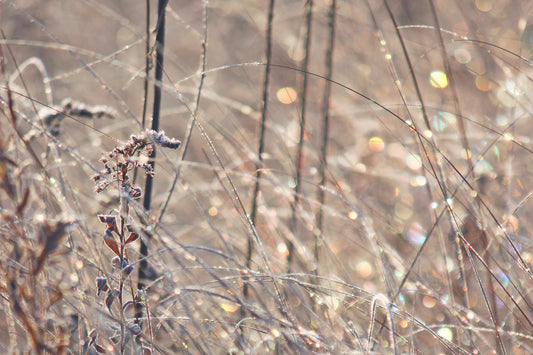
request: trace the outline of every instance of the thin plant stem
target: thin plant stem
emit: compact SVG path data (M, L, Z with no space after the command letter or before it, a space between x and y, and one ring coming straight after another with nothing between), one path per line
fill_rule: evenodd
M475 171L473 168L472 155L467 153L470 152L469 143L466 132L463 116L461 112L454 78L446 51L446 47L440 29L440 25L433 0L430 0L429 3L433 20L435 24L435 33L438 38L441 51L441 55L444 63L446 74L449 78L448 82L451 89L455 107L456 115L458 118L458 122L462 145L465 152L467 152L466 156L469 168L472 173L472 179L475 179ZM490 273L490 258L486 258L488 251L487 249L488 243L486 235L483 231L481 234L482 243L484 244L484 252L483 256L489 266L488 284L490 301L490 306L487 300L487 306L493 322L496 338L496 342L499 347L501 352L505 353L505 349L498 328L499 323L496 302L496 296ZM485 293L482 285L480 286L484 296ZM479 200L476 200L477 205L481 207Z
M322 123L321 158L319 168L320 181L319 186L326 186L327 156L329 133L331 82L333 71L333 57L335 41L336 0L332 0L328 14L328 20L329 35L328 46L326 50L326 78L323 97L322 108ZM319 234L315 235L314 248L314 255L316 264L315 275L318 275L319 257L319 248L320 240L323 235L323 211L322 207L325 200L325 192L323 188L318 188L318 198L317 225Z
M423 119L427 129L431 131L432 127L429 118L423 98L418 80L408 50L393 13L389 5L387 0L383 1L388 14L394 26L396 35L399 41L415 90L417 98L420 103ZM445 177L440 164L433 164L419 134L417 138L420 147L421 147L434 175L439 177L438 182L444 200L447 201L448 197L447 185ZM454 247L454 251L459 262L460 266L459 271L461 275L460 278L464 283L464 287L466 287L466 279L463 277L464 269L463 259L460 255L461 251L459 246L455 241L454 237L450 242ZM433 153L438 149L438 145L433 135L431 138ZM463 306L467 308L469 303L467 296L467 292L465 292L463 299ZM448 222L454 230L454 225L449 214L448 215ZM378 333L379 335L383 329L384 323L383 322ZM427 188L430 196L432 195L429 185ZM414 121L412 120L413 127L415 127Z
M441 55L444 65L446 75L448 79L448 86L451 89L454 102L455 111L459 128L459 132L461 137L461 142L466 152L470 151L464 120L460 107L453 72L450 65L440 26L440 23L436 11L433 0L429 0L429 3L433 20L435 24L435 32L438 39L439 47L441 51ZM473 168L471 155L467 153L466 158L470 171ZM475 180L475 175L473 170L473 177Z
M299 125L300 129L299 137L296 156L296 170L295 179L294 196L291 207L290 233L296 238L298 229L297 220L297 213L301 202L300 198L302 190L302 185L301 176L304 157L303 152L303 147L305 138L306 118L306 106L308 90L308 75L307 75L310 56L310 48L311 32L313 1L308 0L305 24L304 56L302 68L303 72L302 97L301 101ZM294 257L294 242L290 239L288 243L287 269L289 273L291 272L292 264Z
M155 72L154 95L152 122L151 130L159 131L159 124L161 101L162 85L163 67L164 51L165 29L165 9L169 0L159 0L158 5L158 18L156 30L156 55ZM148 234L145 236L147 240L142 239L140 247L140 256L142 260L139 267L139 272L138 289L144 288L144 279L148 276L147 269L148 265L146 259L148 252L148 244L152 235ZM151 203L153 182L153 177L149 175L146 178L144 195L143 206L146 211L150 211L151 207ZM154 170L155 166L156 148L155 147L150 155L150 159L149 163ZM137 319L139 319L139 314L137 314Z
M125 229L126 219L129 214L128 198L125 195L125 182L127 178L127 170L123 170L119 175L119 189L120 209L119 220L120 256L120 267L122 268L123 262L126 258L125 253ZM119 273L119 290L118 294L120 317L120 330L121 334L120 341L120 353L123 354L125 350L125 319L123 306L124 302L123 298L124 284L124 279L122 270Z
M411 122L415 122L408 104L406 96L400 84L401 82L398 74L395 68L393 61L387 61L387 66L400 96L408 117ZM375 28L382 48L387 53L390 53L383 33L381 30L377 20L371 7L369 1L365 1L366 5ZM425 156L430 165L431 163L431 159L420 137L417 136L419 156ZM400 38L408 66L412 75L415 75L413 68L411 66L407 50L403 44L403 39L400 32L396 29L396 35ZM447 263L447 254L444 237L441 237L440 240L444 256L444 263ZM449 292L453 297L451 276L446 278ZM430 201L434 201L433 193L428 183L426 188ZM395 302L399 292L400 286L394 294L389 295ZM435 210L433 211L433 215L436 221L439 221ZM423 169L424 176L428 178L426 169ZM384 322L383 320L379 333L383 330ZM394 24L396 19L390 14L389 13ZM438 229L442 236L441 228ZM434 226L438 226L435 222Z
M266 40L266 62L262 90L262 105L260 126L259 133L259 140L256 164L256 172L254 190L252 196L252 205L250 215L250 220L253 226L256 227L257 208L260 189L260 182L262 174L263 156L267 114L268 110L269 86L271 68L272 44L272 36L275 0L270 0L267 19ZM249 270L251 263L253 251L253 237L249 236L247 245L246 262L246 266ZM248 285L246 280L243 285L243 296L245 300L248 296ZM244 316L244 308L241 315Z

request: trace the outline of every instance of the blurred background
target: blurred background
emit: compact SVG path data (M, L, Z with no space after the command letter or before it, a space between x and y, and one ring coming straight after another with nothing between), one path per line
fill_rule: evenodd
M431 353L528 353L533 352L531 287L532 178L531 103L533 44L533 4L527 0L411 1L278 1L273 8L270 43L267 39L269 1L181 1L169 0L167 9L162 106L160 130L189 144L176 151L158 150L151 215L154 231L149 262L155 278L147 292L157 334L154 341L170 351L189 351L193 353L285 352L366 353ZM82 353L82 341L92 327L109 334L102 298L95 297L94 277L111 270L110 253L102 242L97 213L113 213L117 196L107 192L96 195L90 176L100 169L99 156L143 130L143 108L146 104L145 125L149 128L153 97L153 68L148 73L148 93L145 89L146 57L154 68L156 1L45 0L0 1L3 55L14 90L25 94L16 97L19 112L40 125L39 111L51 106L61 109L65 99L108 110L101 118L62 119L56 142L38 133L30 142L57 185L43 190L33 212L51 219L66 215L81 222L79 230L71 232L67 259L50 266L70 285L58 312L79 317L76 336L69 342L70 351ZM264 86L268 44L271 48L269 84ZM263 154L258 158L261 123L265 123ZM53 188L61 192L61 201L48 202ZM255 207L254 232L247 217ZM139 257L136 245L129 254L135 260ZM25 134L31 131L30 124L20 123ZM0 339L5 346L10 342L3 334ZM136 183L145 186L140 173ZM248 244L253 245L249 264Z

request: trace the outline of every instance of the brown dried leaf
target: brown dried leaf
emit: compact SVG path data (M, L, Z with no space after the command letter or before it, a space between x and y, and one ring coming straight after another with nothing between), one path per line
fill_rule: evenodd
M89 346L92 345L95 341L97 336L97 332L96 329L92 329L89 333L89 340L90 338Z
M134 232L131 232L128 237L125 243L128 244L133 242L139 238L139 237L138 233Z
M25 208L28 202L30 193L30 189L28 188L26 188L24 195L16 210L16 214L20 216Z
M118 230L116 226L116 217L113 215L98 215L100 222L105 223L106 223L108 229L112 229L110 230L116 231Z
M103 347L96 343L93 344L93 345L95 349L98 353L106 353L106 351Z
M107 294L107 296L105 302L106 306L111 313L111 307L116 297L117 298L120 294L121 293L117 290L110 289Z
M125 311L127 307L135 303L133 302L135 301L130 300L126 302L123 306L123 311Z
M133 272L134 268L134 266L130 264L126 265L128 266L123 267L122 271L123 273L123 277L126 278Z
M101 293L102 292L106 292L109 288L107 278L103 277L98 277L96 278L97 286L97 295L98 297Z
M118 256L120 256L120 253L119 246L115 238L112 233L112 232L109 228L105 230L104 236L104 240L107 246Z

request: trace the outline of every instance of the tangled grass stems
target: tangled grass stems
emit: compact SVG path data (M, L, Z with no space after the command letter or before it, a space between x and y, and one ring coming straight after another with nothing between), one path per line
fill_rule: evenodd
M3 85L0 89L1 121L0 203L2 259L0 285L5 302L0 304L0 348L13 352L116 353L405 353L532 353L531 314L531 221L531 113L531 5L526 0L460 2L355 1L260 3L167 2L165 12L158 11L158 2L47 2L2 0L0 6L3 33ZM176 153L158 147L157 160L149 158L149 145L137 149L124 177L122 156L135 150L123 142L146 133L143 118L152 102L147 93L150 83L160 90L160 127L171 135L184 138L183 151ZM165 14L164 78L148 77L156 63L157 33L150 33L150 22ZM145 173L132 178L133 166L142 171L151 160L158 164L148 209L138 200ZM102 192L96 196L87 182L90 174L102 174L95 166L101 152L114 152L98 183ZM139 266L146 261L149 275L144 291L136 288ZM148 241L146 257L137 252L135 237ZM144 312L136 324L134 308L142 304Z
M39 187L30 179L32 169L27 163L21 164L20 156L30 157L40 163L34 152L24 140L18 127L19 121L9 83L5 85L7 98L1 100L4 123L0 127L0 160L1 216L5 253L0 264L2 279L1 291L5 296L5 303L10 305L12 316L8 318L8 329L11 336L8 348L17 351L27 346L17 335L16 323L23 328L27 338L29 347L38 354L49 353L61 353L68 349L72 328L77 326L77 316L56 320L51 315L61 313L55 305L62 300L68 291L54 275L50 275L47 266L51 259L57 259L67 252L62 246L62 242L76 221L58 212L54 219L36 218L34 211L42 207L33 203L32 194L39 194ZM4 57L0 54L2 65L2 73L5 77ZM37 174L45 173L41 165L37 164ZM50 177L44 174L44 180Z

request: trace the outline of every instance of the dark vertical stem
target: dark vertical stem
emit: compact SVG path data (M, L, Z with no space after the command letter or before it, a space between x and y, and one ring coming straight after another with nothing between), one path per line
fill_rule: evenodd
M251 212L250 217L251 222L255 226L256 222L258 198L260 187L261 171L263 163L264 141L269 92L269 84L271 67L272 43L272 34L275 0L270 0L268 12L266 35L266 61L263 85L262 108L261 112L260 133L256 165L256 173ZM248 239L246 259L246 267L250 269L253 250L253 238L251 235ZM248 285L245 280L243 287L243 297L246 299L248 295ZM244 308L240 315L244 315Z
M331 84L333 69L333 55L335 39L336 0L332 0L328 15L329 39L326 54L326 71L327 69L322 106L322 115L323 119L322 124L322 132L321 159L319 168L320 178L320 186L325 186L326 182L327 158L327 152L329 133L330 104ZM316 265L315 274L318 274L319 254L319 239L322 234L323 226L323 211L322 207L325 199L325 191L321 188L318 189L318 198L319 208L317 212L317 221L318 233L321 233L315 236L314 247L314 253Z
M295 180L294 197L291 209L291 213L290 230L294 237L296 237L297 231L297 213L300 203L300 197L302 188L301 173L303 162L303 147L305 135L306 111L306 104L308 84L308 74L307 76L310 53L310 47L311 31L313 0L308 0L305 27L306 25L304 48L305 54L303 62L302 71L303 75L302 94L300 114L300 120L299 124L300 128L300 132L297 150L296 161L296 173ZM288 245L287 268L289 273L291 271L291 267L294 256L294 243L289 240Z
M158 0L158 20L156 30L156 54L155 73L154 96L152 120L152 130L159 131L159 123L161 99L161 83L163 72L164 44L165 34L165 11L168 0ZM141 240L140 253L141 260L139 268L138 290L144 288L144 280L147 275L147 264L146 257L148 253L147 244L152 236L148 234L146 236L147 241ZM146 211L150 211L151 205L152 190L153 184L153 177L147 174L145 186L143 206ZM156 151L155 146L150 156L149 164L155 169L155 163ZM136 316L138 321L141 315L138 307Z

